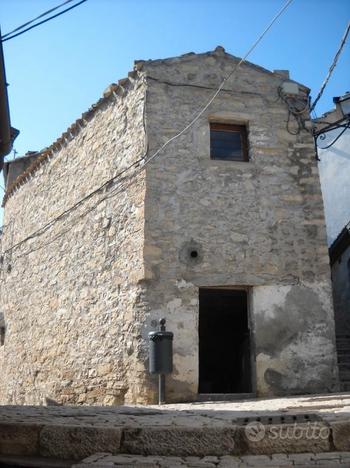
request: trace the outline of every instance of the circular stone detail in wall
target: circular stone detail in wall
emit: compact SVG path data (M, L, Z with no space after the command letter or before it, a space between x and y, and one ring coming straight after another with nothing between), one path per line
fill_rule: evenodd
M179 252L179 258L181 262L187 265L192 266L196 265L201 263L203 259L203 249L200 243L196 242L195 240L191 239L191 240L183 244Z

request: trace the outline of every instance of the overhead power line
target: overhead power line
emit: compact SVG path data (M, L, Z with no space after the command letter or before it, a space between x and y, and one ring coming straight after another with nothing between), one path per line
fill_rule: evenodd
M15 248L19 247L26 242L45 233L49 229L60 220L66 217L67 215L93 196L102 191L123 176L125 179L125 174L129 169L133 168L141 170L151 161L155 158L172 142L181 136L195 124L195 123L208 108L218 95L227 81L234 76L240 66L248 57L257 46L273 25L286 9L291 4L293 0L287 0L286 3L273 18L265 29L243 57L223 80L213 95L203 107L190 122L179 132L174 136L166 141L153 155L146 159L147 155L147 151L143 156L106 181L100 186L82 198L69 208L65 210L59 215L37 230L32 233L3 252L5 254L12 252ZM133 176L137 175L137 171L135 171L132 175ZM99 202L97 202L95 206L98 206ZM92 208L91 208L86 212L90 212Z
M310 112L313 111L318 102L322 95L336 66L339 58L345 45L348 36L350 31L350 21L347 26L339 47L335 55L331 66L329 69L325 79L317 96L312 105L311 104Z
M218 95L228 80L233 77L238 69L256 47L270 29L275 22L292 2L294 0L288 0L286 3L279 11L270 22L269 24L254 43L243 57L233 69L222 81L220 85L214 94L188 125L184 129L164 143L151 157L147 159L147 163L153 159L164 149L173 141L181 136L194 125L194 124L203 114L209 107Z
M22 29L30 24L31 24L37 20L47 15L60 8L66 4L71 2L74 0L66 0L66 1L55 7L41 14L35 18L27 22L11 31L2 36L3 39Z
M40 15L36 18L30 21L10 32L1 37L3 42L10 40L23 34L28 31L37 27L75 8L88 0L82 0L68 8L37 23L27 28L25 26L29 25L38 19L61 7L66 4L74 0L68 0L60 5ZM20 31L14 34L12 34L16 31ZM22 28L26 28L23 31Z

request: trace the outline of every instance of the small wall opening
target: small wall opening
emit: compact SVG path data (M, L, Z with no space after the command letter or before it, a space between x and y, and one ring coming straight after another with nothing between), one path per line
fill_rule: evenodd
M5 325L5 321L4 316L0 311L0 346L3 346L5 342L5 332L6 330Z
M201 288L199 292L199 393L203 394L214 393L232 394L237 393L252 393L251 365L250 358L250 335L248 315L247 290L233 290Z

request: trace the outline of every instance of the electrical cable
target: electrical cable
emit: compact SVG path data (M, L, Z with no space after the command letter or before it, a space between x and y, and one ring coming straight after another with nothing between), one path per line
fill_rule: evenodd
M164 143L147 161L147 163L153 159L164 149L173 141L183 135L186 131L192 127L208 108L220 92L223 87L228 80L234 75L240 66L247 58L255 48L272 26L285 10L292 2L294 0L288 0L281 10L276 14L269 24L244 56L227 76L223 80L217 90L209 100L207 103L184 129Z
M296 131L292 131L290 127L290 119L291 115L293 115L291 111L288 108L288 116L286 124L286 129L288 133L294 136L298 135L300 132L301 131L299 119L298 120L297 116L294 116L298 127Z
M2 36L3 39L22 29L30 24L31 24L37 20L47 15L60 8L66 4L71 2L74 0L67 0L65 1L59 5L41 14L35 18L27 22L11 31Z
M288 0L285 4L273 18L269 24L243 57L222 81L216 91L204 106L190 122L179 132L174 136L167 140L153 155L146 159L148 150L143 156L111 178L106 181L100 186L88 194L73 205L65 210L59 215L37 230L32 233L3 252L3 255L13 251L16 248L33 238L43 234L57 222L81 205L85 201L89 199L94 195L100 192L106 188L127 172L131 168L139 166L141 170L151 161L155 158L172 142L184 134L187 130L191 128L195 123L203 114L208 108L220 92L225 84L236 72L240 66L247 58L260 42L276 21L293 1L294 0Z
M347 39L348 35L350 31L350 22L349 22L346 29L341 41L340 45L336 53L331 66L328 71L327 75L316 98L311 106L310 111L313 111L317 103L321 97L335 68L337 64L337 62L340 56Z
M6 38L3 37L5 36L2 36L2 42L5 42L21 35L28 31L37 27L55 18L60 16L65 13L75 8L83 3L87 1L88 0L80 0L79 2L72 6L48 18L25 29L15 34L9 36L10 33L6 34Z
M310 131L305 127L305 123L302 114L309 110L309 99L306 99L306 104L304 99L297 97L284 94L281 85L278 89L278 95L281 100L287 105L288 111L288 116L286 124L286 128L287 132L294 136L298 135L303 130ZM292 114L297 124L297 131L292 131L290 127L290 120ZM300 102L300 106L298 105Z
M81 219L87 215L99 205L104 201L113 197L120 193L125 191L125 190L132 182L132 180L129 180L126 185L121 185L115 188L114 188L112 192L105 196L100 198L96 203L96 204L88 208L82 213L75 217L68 227L62 230L56 235L47 242L43 243L37 247L29 250L21 254L16 256L16 259L21 258L41 249L51 244L60 238L67 233L76 225L77 221ZM128 178L132 179L135 174L131 174L133 175ZM6 251L2 254L4 255L9 251ZM127 179L128 177L124 178Z
M33 238L43 234L58 221L63 218L72 211L79 207L81 204L89 199L94 195L101 191L131 168L138 164L142 161L143 157L142 157L107 181L96 189L81 199L73 205L61 213L55 218L22 240L15 244L9 249L8 249L2 253L5 254L14 249L18 247L29 240ZM96 206L99 204L98 202Z

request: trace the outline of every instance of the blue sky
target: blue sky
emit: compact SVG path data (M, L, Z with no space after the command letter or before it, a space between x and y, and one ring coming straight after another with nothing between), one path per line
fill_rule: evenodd
M133 59L151 59L174 56L189 52L206 52L221 44L229 53L242 57L286 0L89 0L77 8L35 29L4 43L4 47L12 124L21 132L14 145L19 157L29 150L39 150L49 145L100 96L108 84L126 76L133 66ZM253 62L269 69L289 69L292 78L310 87L315 97L330 65L350 17L350 2L346 0L294 0L249 58ZM4 34L59 3L63 0L0 0L1 29ZM322 99L316 109L318 115L333 107L332 98L350 90L350 44L348 43Z

